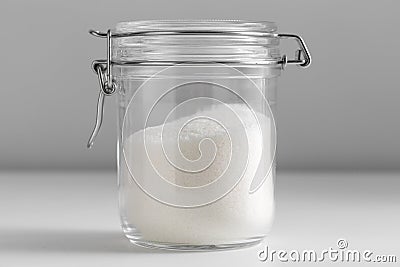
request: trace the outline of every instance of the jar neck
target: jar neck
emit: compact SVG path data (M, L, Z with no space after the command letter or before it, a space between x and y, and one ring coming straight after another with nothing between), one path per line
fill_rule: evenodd
M279 47L279 39L276 34L277 29L274 23L268 22L222 21L142 21L118 23L112 34L122 35L130 32L135 34L119 38L112 38L112 58L113 62L124 64L147 63L166 63L209 63L213 62L243 64L275 64L280 58Z

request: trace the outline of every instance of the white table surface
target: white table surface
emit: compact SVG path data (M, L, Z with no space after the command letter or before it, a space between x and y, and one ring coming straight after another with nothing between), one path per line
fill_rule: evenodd
M397 263L386 263L378 266L400 266L400 173L314 172L305 173L293 172L278 172L276 191L277 210L275 223L272 232L262 245L247 249L219 252L172 252L139 248L129 243L120 230L117 203L116 173L109 172L0 172L0 266L188 266L286 266L291 263L269 262L259 262L258 254L267 244L270 249L300 250L311 249L319 251L332 247L337 248L336 242L340 238L346 238L350 249L371 250L376 254L397 255ZM293 263L293 266L308 266L310 263ZM349 266L355 263L336 263L331 264ZM327 260L323 265L331 263Z

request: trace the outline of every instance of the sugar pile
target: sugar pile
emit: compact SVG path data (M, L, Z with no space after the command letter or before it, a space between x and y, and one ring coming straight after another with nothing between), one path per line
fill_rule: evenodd
M223 120L223 126L214 121L204 118L193 121L182 128L182 125L191 118L186 117L169 122L164 125L146 128L145 136L143 130L134 133L126 139L123 145L127 164L131 167L135 165L135 173L140 175L144 182L161 178L148 176L155 173L149 169L156 167L159 175L171 183L185 187L196 187L203 186L215 181L229 167L240 166L239 162L232 161L229 156L231 151L241 151L248 154L248 161L242 177L235 188L218 200L207 205L193 208L183 208L167 205L152 198L142 190L131 176L126 164L122 164L119 173L121 214L124 226L134 229L138 239L156 242L165 242L197 245L222 244L236 241L262 237L268 232L272 222L274 209L272 172L267 178L260 188L253 194L248 193L259 164L270 163L270 153L262 153L263 146L269 149L271 145L271 122L266 116L258 114L261 119L258 123L249 115L247 106L239 104L229 105L241 118L242 125L232 124L227 126ZM181 154L199 166L206 166L202 172L190 172L180 171L170 162L181 163L178 158ZM222 105L201 113L201 116L213 118L215 114L222 114L224 107ZM244 128L248 137L240 137L241 142L231 144L232 139L237 141L240 133L238 126ZM176 153L169 158L164 155L168 147L175 147ZM208 165L204 162L195 160L201 158L208 159L215 152L212 164ZM259 126L266 128L267 136L262 137ZM201 143L205 139L211 139L213 143ZM145 137L146 149L143 147Z

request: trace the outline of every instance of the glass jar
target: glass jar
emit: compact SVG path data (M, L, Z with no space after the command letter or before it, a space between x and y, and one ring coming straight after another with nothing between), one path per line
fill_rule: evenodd
M306 68L312 60L302 39L296 35L277 33L276 24L269 22L222 21L138 21L117 24L116 29L105 33L90 31L93 35L107 39L107 59L95 61L92 66L99 78L100 86L96 126L87 146L92 145L101 125L104 100L106 96L116 93L118 104L118 179L120 212L123 231L131 242L142 246L186 250L220 249L240 247L259 243L268 233L274 217L274 194L276 131L274 117L277 78L286 64L296 64ZM297 41L300 47L294 59L289 60L279 52L279 41L283 38L292 38Z

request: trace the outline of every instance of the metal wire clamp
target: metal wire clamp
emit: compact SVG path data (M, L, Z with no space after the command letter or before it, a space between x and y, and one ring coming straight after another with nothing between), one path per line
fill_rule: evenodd
M112 38L116 38L131 37L141 35L167 35L184 34L189 35L209 33L215 34L228 35L253 36L264 37L277 37L281 39L294 39L301 48L296 51L294 59L288 59L285 53L281 58L281 59L271 63L280 64L283 70L288 65L297 65L303 68L307 68L311 63L311 55L304 41L300 36L293 34L281 34L257 32L209 31L204 32L200 31L143 31L128 33L114 33L113 35L110 29L105 33L100 31L90 30L89 33L94 36L107 39L107 58L104 60L95 60L92 64L92 68L98 76L100 90L97 104L96 123L87 144L88 149L92 147L101 127L104 113L104 104L105 96L109 96L115 93L116 89L116 85L112 77L111 70L111 64L119 64L112 62L111 48L112 50L111 41Z
M113 94L116 90L116 86L112 78L111 73L111 37L112 35L110 30L108 30L106 35L107 41L107 60L95 60L92 64L92 69L97 73L100 87L100 90L97 105L96 123L88 142L86 147L90 148L92 147L101 127L103 119L104 111L104 101L105 97ZM95 31L89 31L90 34L97 36Z

